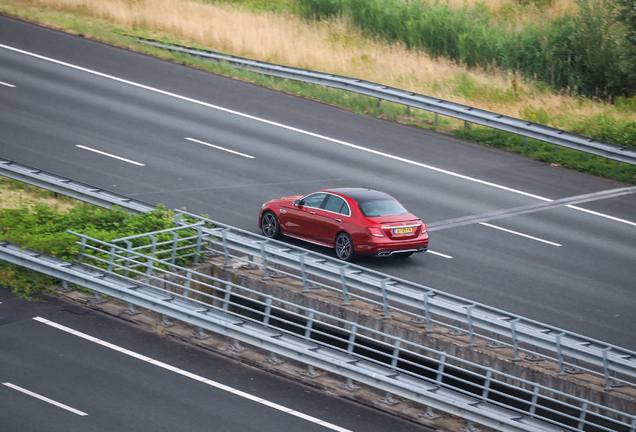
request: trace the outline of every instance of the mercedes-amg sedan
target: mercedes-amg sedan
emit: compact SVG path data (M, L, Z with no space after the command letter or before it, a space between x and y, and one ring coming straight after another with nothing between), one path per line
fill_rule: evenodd
M336 254L341 260L350 261L355 254L372 254L376 256L392 256L407 257L414 253L427 251L429 239L425 223L409 212L396 200L386 193L366 188L338 188L318 191L305 196L300 195L280 198L264 203L259 215L258 224L264 236L274 238L285 235L335 249Z

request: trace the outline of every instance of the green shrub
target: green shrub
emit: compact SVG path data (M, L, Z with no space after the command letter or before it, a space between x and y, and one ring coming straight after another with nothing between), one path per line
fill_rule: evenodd
M452 8L446 3L417 0L297 0L298 10L307 19L322 19L341 15L349 17L367 35L391 41L398 41L413 49L423 49L435 57L444 56L472 67L494 65L508 70L521 71L524 75L559 89L584 95L605 98L617 95L633 96L636 92L636 83L628 78L631 69L624 67L623 59L625 31L615 16L615 1L629 0L577 0L579 11L578 16L565 16L543 21L529 22L519 27L512 26L492 20L487 6L482 3L472 6L465 5L461 8Z
M174 226L172 213L163 207L152 212L133 215L119 208L105 209L91 205L77 205L65 213L45 204L25 201L16 209L0 209L0 241L10 241L23 247L71 261L75 260L79 249L77 237L67 232L69 230L79 232L106 242L114 239L142 233L166 229ZM15 293L24 297L28 297L45 289L45 286L55 283L55 279L16 265L0 262L0 285L11 286ZM170 234L165 238L173 238Z

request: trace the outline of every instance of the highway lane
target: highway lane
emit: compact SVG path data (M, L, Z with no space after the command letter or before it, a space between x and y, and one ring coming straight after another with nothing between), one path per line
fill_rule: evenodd
M121 430L148 431L217 431L238 432L261 431L267 432L300 430L309 432L352 431L380 432L394 429L411 432L423 432L429 429L322 392L314 388L284 379L190 345L143 330L121 320L50 296L45 303L29 303L13 297L6 288L0 288L0 429L4 431L75 431L92 432ZM61 325L92 338L87 339L50 325ZM225 386L243 393L230 393Z
M618 183L579 174L428 131L349 113L329 106L154 59L134 53L0 17L0 43L22 51L0 48L0 80L16 87L1 87L0 156L147 201L210 215L214 219L255 232L255 217L262 202L274 197L309 192L322 187L366 186L388 191L426 221L436 221L535 203L541 198L555 199L619 187ZM363 265L625 347L636 349L633 286L636 236L636 198L628 196L583 205L602 216L563 208L491 222L507 232L484 224L432 232L431 249L443 255L416 255L404 261L361 259ZM250 158L185 139L190 138L254 157ZM86 146L127 160L116 159L77 146ZM87 69L81 70L55 61Z

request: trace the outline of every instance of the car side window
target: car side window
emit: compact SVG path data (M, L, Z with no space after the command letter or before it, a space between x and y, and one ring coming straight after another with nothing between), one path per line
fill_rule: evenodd
M340 197L334 195L330 195L324 207L325 210L337 213L344 215L349 216L349 209L344 199Z
M304 206L315 208L319 208L322 203L327 195L326 193L316 193L303 198L299 205Z

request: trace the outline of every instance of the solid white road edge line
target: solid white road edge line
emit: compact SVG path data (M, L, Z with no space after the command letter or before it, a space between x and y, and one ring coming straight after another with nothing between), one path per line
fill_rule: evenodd
M81 416L87 416L88 414L78 410L56 401L40 395L13 384L6 382L2 384L4 385L18 391L51 404L59 407L74 413Z
M40 317L34 317L33 319L39 322L69 333L89 341L103 346L146 362L170 371L174 372L203 383L267 406L291 415L295 416L338 432L353 432L349 430L291 409L239 390L172 366L166 364L94 337Z
M120 160L136 165L141 166L145 166L144 164L111 154L95 149L86 146L80 145L76 145L77 147L97 153L106 156Z
M50 62L112 80L154 92L218 110L270 125L328 141L338 144L388 158L455 177L529 197L539 200L549 202L554 200L533 194L460 174L397 156L364 147L343 141L282 124L218 106L137 83L57 60L26 51L0 44L0 48L2 48ZM588 211L582 208L574 206L566 206L566 207L598 216L629 225L636 226L636 222L629 221L600 213Z
M509 233L513 234L530 239L541 242L551 245L559 247L563 245L532 236L497 226L486 223L480 223L480 225L481 225L499 230Z
M0 85L3 85L9 87L14 88L17 86L8 83L2 82L0 80Z
M207 146L221 150L241 156L252 159L256 157L242 153L222 147L215 145L202 141L195 139L186 137L185 139L194 142Z

